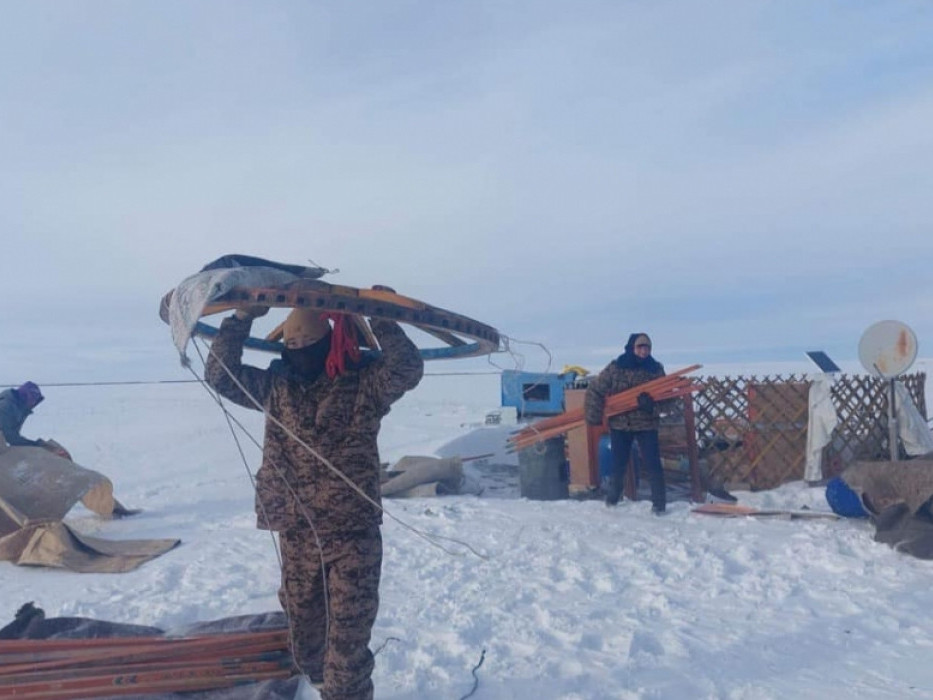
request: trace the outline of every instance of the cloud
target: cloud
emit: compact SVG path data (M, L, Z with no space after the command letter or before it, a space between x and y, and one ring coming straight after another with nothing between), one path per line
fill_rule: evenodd
M5 259L26 262L4 272L4 291L30 290L17 317L35 315L50 305L102 308L146 317L164 292L214 258L231 251L340 268L334 282L359 285L386 282L413 296L476 317L518 337L539 338L570 354L612 347L634 327L651 330L673 349L781 355L802 338L846 348L871 314L904 315L922 337L932 334L922 282L933 247L929 236L933 105L930 35L933 11L918 3L891 7L794 6L733 0L686 8L682 3L546 3L256 4L75 3L64 9L41 3L14 6L0 32L1 210Z

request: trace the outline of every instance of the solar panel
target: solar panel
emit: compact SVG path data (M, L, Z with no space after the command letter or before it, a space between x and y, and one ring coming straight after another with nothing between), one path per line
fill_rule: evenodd
M841 372L840 368L824 351L807 351L806 354L824 373L834 373Z

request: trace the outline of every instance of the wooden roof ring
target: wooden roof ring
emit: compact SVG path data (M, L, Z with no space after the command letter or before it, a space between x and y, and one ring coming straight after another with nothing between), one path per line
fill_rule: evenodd
M489 354L499 350L500 337L497 329L467 317L384 289L365 289L326 283L315 279L304 279L279 287L236 287L204 307L201 317L236 309L258 305L276 308L311 308L326 312L347 314L353 317L361 350L378 352L378 343L363 318L383 319L409 324L430 335L443 343L441 347L421 348L420 353L425 360L466 358ZM277 327L265 338L249 337L244 346L250 349L277 353L282 351L281 327ZM217 327L199 320L192 334L209 339L218 333ZM163 296L160 306L160 318L169 324L169 308L174 290Z

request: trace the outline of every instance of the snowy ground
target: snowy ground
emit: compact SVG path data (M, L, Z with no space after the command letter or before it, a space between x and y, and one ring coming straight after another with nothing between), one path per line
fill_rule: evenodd
M388 511L413 529L466 541L481 557L451 542L446 553L387 517L382 604L374 632L376 697L381 699L462 698L474 687L471 671L485 653L473 699L726 698L737 700L844 697L875 698L933 697L932 563L913 559L872 541L872 527L865 521L720 519L692 514L686 501L673 502L666 518L651 517L647 501L608 509L597 501L532 502L508 492L508 468L502 470L506 488L476 496L386 501ZM254 529L251 484L221 412L198 384L47 388L47 399L23 429L28 437L54 437L71 450L77 462L110 476L122 503L145 511L124 521L101 521L78 506L68 518L79 530L114 539L181 537L183 545L133 572L116 575L89 575L0 564L0 626L10 620L20 604L33 600L51 616L78 615L171 628L190 622L277 609L278 568L271 535ZM381 443L383 460L392 461L406 454L478 454L498 450L490 464L509 463L501 451L502 429L480 428L486 411L498 405L498 376L429 377L385 419ZM779 508L828 510L822 491L794 483L772 492L739 495L742 503ZM261 436L261 416L237 409L235 415ZM252 469L258 465L259 450L246 444Z

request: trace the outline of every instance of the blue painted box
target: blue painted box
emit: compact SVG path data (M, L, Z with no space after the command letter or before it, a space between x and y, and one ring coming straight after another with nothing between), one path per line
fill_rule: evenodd
M561 414L564 410L564 389L573 384L577 375L573 372L562 374L536 373L513 370L504 370L501 375L501 405L515 407L519 417L526 416L545 416Z

